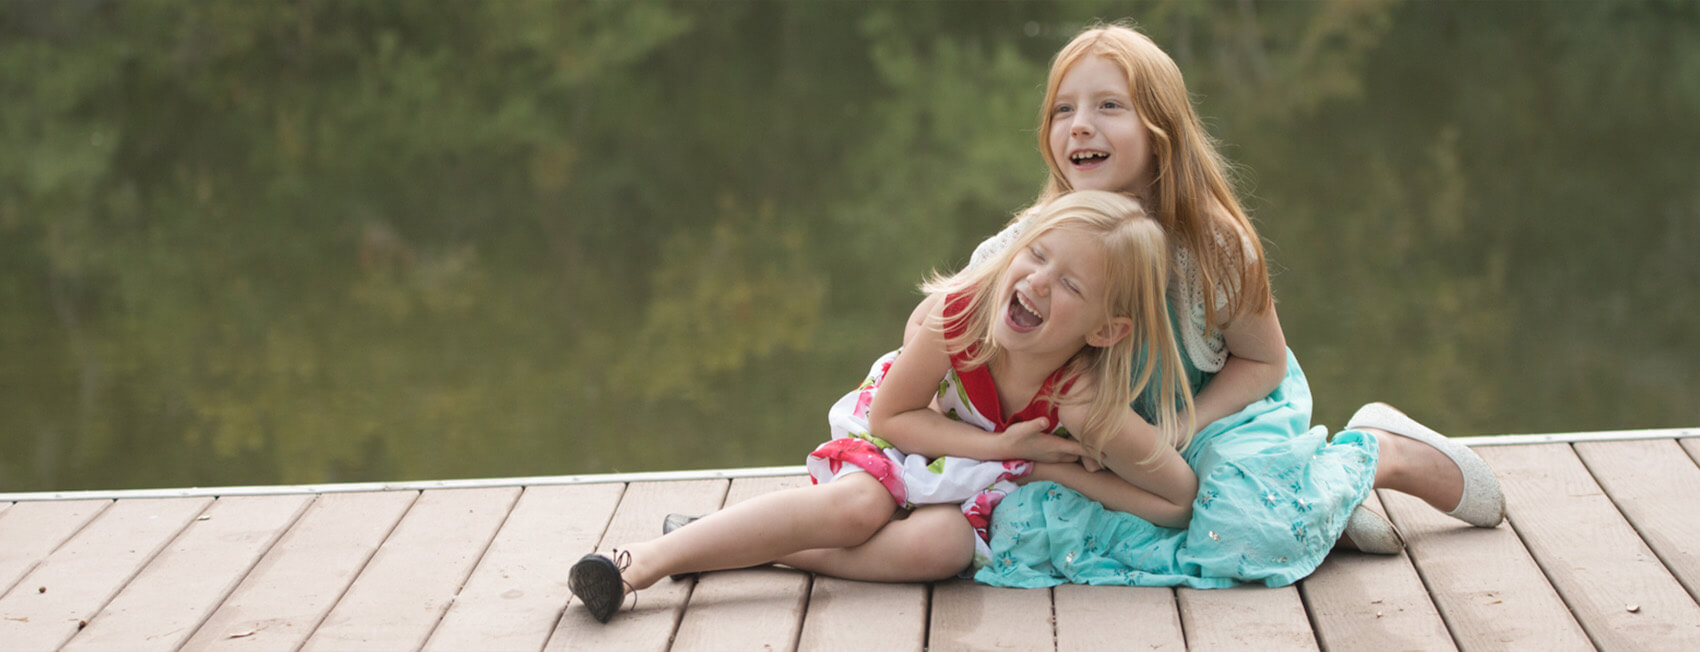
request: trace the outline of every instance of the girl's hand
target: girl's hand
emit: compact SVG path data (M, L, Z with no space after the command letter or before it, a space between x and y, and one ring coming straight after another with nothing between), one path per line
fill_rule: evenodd
M1103 468L1102 464L1093 456L1089 454L1083 454L1080 460L1081 465L1089 472L1097 472Z
M1049 419L1042 418L1015 423L1009 426L1000 436L1010 452L1007 459L1026 459L1038 462L1075 462L1083 457L1084 451L1076 441L1049 434Z

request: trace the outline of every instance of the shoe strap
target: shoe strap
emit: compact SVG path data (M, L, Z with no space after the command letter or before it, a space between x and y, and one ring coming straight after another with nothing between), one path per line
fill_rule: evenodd
M631 566L631 555L629 550L619 549L613 549L613 561L615 565L622 584L628 589L628 594L632 596L632 609L635 610L637 602L636 594L637 590L630 582L625 580L623 574Z

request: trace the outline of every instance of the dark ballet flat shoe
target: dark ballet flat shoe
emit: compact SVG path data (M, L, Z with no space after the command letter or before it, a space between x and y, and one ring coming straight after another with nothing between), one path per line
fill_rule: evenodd
M693 516L675 513L667 515L664 520L662 530L664 535L672 532L702 517L698 516Z
M622 571L630 566L629 551L615 550L613 559L593 552L583 557L571 567L569 575L569 587L572 592L598 622L606 623L625 601L626 588L630 586L622 577Z
M683 526L702 518L699 516L692 516L675 513L671 513L664 518L663 527L663 535L669 534ZM699 573L682 573L670 575L668 578L674 581L683 581L695 577Z

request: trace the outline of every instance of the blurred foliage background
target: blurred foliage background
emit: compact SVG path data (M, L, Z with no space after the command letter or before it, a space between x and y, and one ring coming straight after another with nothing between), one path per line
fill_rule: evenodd
M1224 143L1267 244L1285 332L1314 385L1317 422L1338 426L1362 401L1387 399L1445 431L1461 435L1700 425L1700 319L1700 4L1684 0L1597 2L812 2L486 1L5 0L0 18L0 491L481 477L796 464L826 434L825 409L896 342L927 270L953 267L1035 195L1044 177L1034 132L1049 56L1094 18L1135 20L1177 59L1214 134Z

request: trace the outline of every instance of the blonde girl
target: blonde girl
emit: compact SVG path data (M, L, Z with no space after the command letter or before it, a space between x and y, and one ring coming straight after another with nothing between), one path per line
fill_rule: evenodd
M1059 194L1037 210L1022 234L983 263L949 278L935 278L924 286L942 297L904 348L877 361L867 381L829 410L834 436L807 459L814 485L763 495L699 519L670 516L660 537L603 555L588 554L571 568L569 587L593 617L605 622L633 592L671 575L775 563L846 578L879 581L920 581L947 578L988 560L984 529L998 501L1021 482L1044 480L1059 483L1114 509L1175 528L1188 523L1198 480L1177 452L1192 431L1190 397L1163 304L1170 248L1161 229L1132 197L1098 190ZM1160 397L1155 427L1128 406L1142 391ZM1076 461L1084 452L1105 468L1091 472Z
M1016 586L1042 586L1063 582L1223 586L1243 582L1284 585L1308 575L1344 534L1346 543L1370 552L1397 553L1404 541L1384 517L1360 506L1373 486L1407 492L1472 525L1491 528L1503 519L1504 501L1491 472L1477 455L1384 404L1366 405L1331 442L1324 428L1309 429L1311 398L1302 371L1284 342L1257 233L1230 185L1225 163L1195 114L1179 68L1150 38L1126 26L1105 25L1086 29L1063 48L1053 60L1040 119L1040 149L1051 173L1036 204L1066 192L1091 189L1130 193L1142 197L1169 237L1173 270L1167 298L1189 389L1195 396L1197 431L1182 454L1201 482L1192 518L1186 529L1166 528L1068 490L1035 482L1012 494L995 514L991 546L994 561L976 574L983 582ZM1030 209L976 251L974 266L1016 242L1034 221ZM1171 399L1146 392L1134 407L1155 418ZM933 295L916 310L919 317L939 299ZM1086 469L1100 461L1089 448Z

